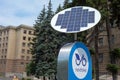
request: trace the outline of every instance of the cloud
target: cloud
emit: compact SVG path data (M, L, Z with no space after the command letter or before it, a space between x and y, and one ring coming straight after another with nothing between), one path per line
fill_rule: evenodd
M45 5L47 7L49 0L13 0L15 1L9 0L0 0L0 11L1 9L0 16L0 25L6 26L10 25L14 25L17 26L21 24L25 24L30 25L32 26L34 23L34 22L37 18L37 17L42 9L43 9L43 5ZM52 2L52 6L54 11L58 6L60 4L62 4L64 0L51 0Z

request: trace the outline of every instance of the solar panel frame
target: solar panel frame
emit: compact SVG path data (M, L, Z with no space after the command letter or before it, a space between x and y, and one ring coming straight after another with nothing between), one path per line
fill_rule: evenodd
M80 28L85 27L87 27L89 23L94 23L95 20L94 19L95 14L94 16L95 12L94 11L90 11L87 9L83 9L83 7L78 7L80 8L71 8L71 10L69 11L65 11L65 13L63 14L59 14L55 25L58 26L62 26L59 28L64 29L66 29L66 32L75 31L80 31Z

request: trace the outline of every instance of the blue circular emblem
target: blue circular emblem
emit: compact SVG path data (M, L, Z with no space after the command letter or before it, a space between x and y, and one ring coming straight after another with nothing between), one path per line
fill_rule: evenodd
M92 66L91 57L88 49L84 44L80 42L76 42L73 46L70 52L69 61L69 71L68 69L69 73L68 71L69 75L68 73L69 77L68 76L69 79L67 80L92 80Z

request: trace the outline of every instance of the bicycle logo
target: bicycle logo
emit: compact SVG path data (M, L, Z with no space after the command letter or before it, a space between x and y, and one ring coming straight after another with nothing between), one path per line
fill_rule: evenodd
M77 66L81 65L81 62L83 66L86 66L87 62L87 61L83 54L81 56L77 53L75 53L76 58L75 61Z

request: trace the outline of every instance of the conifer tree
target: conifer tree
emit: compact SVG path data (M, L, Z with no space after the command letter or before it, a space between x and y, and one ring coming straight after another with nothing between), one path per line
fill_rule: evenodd
M59 3L59 5L55 13L57 13L61 11L62 9L61 5Z
M65 9L69 7L70 7L69 0L65 0L63 4L63 9Z
M69 42L70 38L68 37L63 33L58 32L54 30L53 29L50 24L52 18L54 14L53 15L51 0L50 0L46 11L45 6L44 7L40 14L37 18L36 22L34 26L35 30L35 36L36 36L33 40L32 46L33 45L31 50L33 55L33 57L32 64L33 62L35 66L36 64L35 70L31 69L36 72L33 74L37 77L42 76L50 76L54 74L55 76L56 74L57 58L59 51L60 47L64 45L67 42ZM30 72L29 69L28 71ZM44 78L45 80L45 77Z

